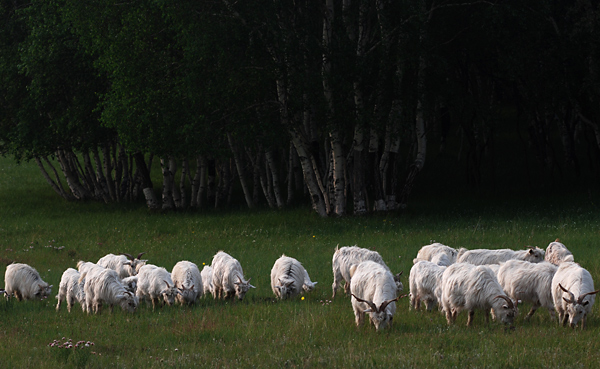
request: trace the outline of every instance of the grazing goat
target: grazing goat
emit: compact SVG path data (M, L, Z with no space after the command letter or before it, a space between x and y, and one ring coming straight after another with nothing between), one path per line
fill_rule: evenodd
M594 283L590 273L578 264L573 262L564 262L560 264L552 281L551 289L555 308L558 314L558 321L564 325L568 322L573 329L581 319L581 328L584 329L587 316L592 310L595 300L595 296L600 290L594 290Z
M56 297L58 301L56 307L56 311L59 311L62 301L66 300L68 313L70 313L75 301L76 301L81 305L83 310L85 311L85 303L84 282L79 282L80 274L76 269L69 268L63 272L59 286L59 291Z
M514 319L518 312L517 305L505 294L491 269L486 266L478 266L466 263L456 263L446 268L442 276L442 305L449 325L454 323L458 314L465 309L469 312L467 326L471 326L475 309L482 309L485 313L486 319L489 323L489 312L491 308L496 318L506 324L512 324Z
M207 296L208 294L212 294L213 289L212 282L212 267L206 264L201 272L201 276L203 284L203 296Z
M573 254L567 249L565 245L559 242L559 239L556 239L556 241L550 243L546 250L545 256L545 260L555 265L558 265L563 262L573 262L574 260Z
M226 299L235 296L241 301L250 288L256 288L249 283L250 279L246 280L244 279L242 267L239 261L223 251L219 251L213 258L212 264L213 272L212 278L213 286L213 297L216 299Z
M468 250L463 252L459 252L456 262L459 263L469 263L475 265L499 264L512 259L522 260L534 263L543 262L545 251L537 247L524 250L515 251L510 249L497 249L499 250L482 249Z
M128 291L122 283L116 271L109 269L105 269L97 273L88 273L85 277L85 283L84 287L86 306L86 310L88 314L93 311L95 314L99 313L103 303L108 304L112 313L113 305L119 305L125 311L134 313L138 305L138 299L135 295Z
M153 309L153 311L162 298L162 304L166 304L170 306L174 304L176 296L181 293L176 287L172 280L171 275L165 268L149 264L146 264L140 268L138 275L138 282L136 294L140 301L150 297Z
M350 287L352 299L352 305L357 326L361 326L364 322L365 314L368 313L371 323L375 325L376 331L380 331L391 325L396 309L395 301L398 301L396 283L393 276L388 269L376 262L370 261L364 261L357 265L352 265L350 273L352 277L350 283Z
M313 290L318 282L312 282L305 268L303 266L304 274L304 279L302 287L305 292L309 292Z
M441 285L443 273L446 267L438 265L432 262L421 260L412 266L409 277L410 295L410 309L419 310L421 301L424 301L427 311L431 311L436 304L438 304L441 297Z
M334 280L332 285L333 293L332 298L335 298L338 288L342 281L345 281L344 290L347 295L349 293L351 280L350 270L351 266L369 260L381 264L385 269L389 271L389 269L378 252L355 246L347 246L339 248L339 244L335 250L332 261L332 264ZM400 280L401 272L394 277L398 292L402 291L403 286Z
M180 293L175 297L180 304L194 304L198 298L204 293L203 282L200 271L195 263L188 261L179 261L172 269L171 275L174 285L178 288Z
M26 264L14 263L7 266L5 274L5 288L4 288L7 300L13 293L18 301L32 299L45 299L50 295L52 286L43 281L36 269Z
M525 319L529 319L540 306L548 309L552 318L554 317L554 305L551 287L553 278L557 270L556 266L550 263L545 262L539 263L532 263L520 260L509 260L501 265L497 273L497 277L500 284L505 292L511 299L531 303L532 307Z
M276 260L272 268L270 276L271 280L271 288L276 297L283 300L284 299L293 298L301 293L305 277L305 271L301 263L294 258L283 255L278 259Z
M122 282L128 291L134 294L136 294L137 288L138 276L136 275L137 276L133 276L127 277L122 279Z
M413 261L413 265L420 261L431 261L437 264L441 260L448 263L443 265L447 266L455 262L459 251L453 248L440 243L432 243L432 244L423 246L417 253L417 257ZM461 248L460 250L466 251L466 249ZM437 256L436 261L432 260ZM445 254L445 257L440 256Z
M111 253L106 255L98 260L97 264L102 267L115 270L118 274L121 279L131 276L135 276L137 272L148 260L142 260L139 258L145 253L140 253L135 259L132 255L124 253L117 255Z

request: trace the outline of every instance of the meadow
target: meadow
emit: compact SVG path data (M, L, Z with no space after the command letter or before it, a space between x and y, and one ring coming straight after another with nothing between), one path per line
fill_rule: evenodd
M541 308L529 322L522 320L530 306L522 305L513 330L496 322L486 323L481 312L476 313L473 327L466 327L466 314L460 315L456 325L449 327L440 312L409 311L407 297L400 300L392 328L378 334L371 325L356 328L349 297L340 295L331 301L331 258L336 245L356 245L379 251L393 272L404 271L405 293L412 260L421 246L437 241L458 248L521 248L527 245L543 247L558 238L574 253L575 259L588 269L597 282L600 276L600 257L596 254L600 231L600 219L596 193L585 191L550 196L542 193L499 197L487 195L449 197L441 192L438 198L416 194L410 208L402 213L356 217L321 219L308 208L293 208L281 211L232 209L191 212L151 213L141 204L110 204L65 202L50 190L33 164L18 164L0 157L0 285L4 285L4 267L13 261L34 265L44 280L54 285L51 299L20 302L0 298L0 368L245 368L422 367L449 368L598 367L600 363L600 304L595 305L585 331L561 327ZM224 250L241 261L245 275L255 287L242 302L216 301L209 295L194 306L164 307L156 311L142 303L135 314L106 310L98 315L85 315L77 305L70 315L64 307L57 313L55 296L62 272L79 260L96 261L106 253L148 253L143 257L170 270L178 260L191 260L200 266L210 263L217 250ZM269 273L275 260L284 253L301 261L317 286L314 291L292 301L276 301L270 287ZM94 343L82 349L69 349L49 346L54 342L63 343L68 340Z

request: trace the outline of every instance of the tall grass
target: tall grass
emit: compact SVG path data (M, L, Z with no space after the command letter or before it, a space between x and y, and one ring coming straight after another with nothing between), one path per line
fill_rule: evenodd
M55 299L21 302L0 300L0 368L207 367L224 368L243 367L494 367L597 367L600 362L600 316L596 304L585 331L566 329L551 321L548 312L539 310L531 321L522 321L528 306L523 306L513 331L495 323L487 324L479 311L472 328L466 328L466 315L459 316L457 325L448 327L442 314L409 311L407 298L400 301L392 329L377 334L371 326L356 328L349 298L341 296L331 301L331 256L336 245L357 245L379 251L394 272L404 270L405 284L415 254L421 246L436 241L456 247L519 248L529 244L544 247L558 237L572 250L576 258L598 280L600 264L596 246L600 235L600 222L594 194L500 198L488 196L449 198L415 197L408 212L373 216L321 219L306 207L280 211L236 209L173 213L149 213L142 204L67 203L52 193L33 164L17 165L7 159L0 159L0 273L2 282L5 265L16 261L33 265L57 293L61 273L79 260L93 261L110 252L145 253L150 262L171 269L177 261L187 259L202 267L219 250L224 250L240 260L246 275L258 289L250 291L243 302L223 302L207 297L194 307L166 307L155 311L143 304L134 315L117 311L87 316L77 306L72 313L54 311ZM275 302L268 277L273 263L282 253L300 259L317 285L316 291L292 301ZM64 339L92 341L95 345L78 350L49 347L50 342Z

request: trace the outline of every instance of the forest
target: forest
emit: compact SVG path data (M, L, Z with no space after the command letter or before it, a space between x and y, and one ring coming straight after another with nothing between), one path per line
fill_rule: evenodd
M248 209L263 206L275 209L297 204L308 204L322 217L406 210L416 187L441 192L451 187L473 192L487 191L597 188L600 177L600 47L600 11L598 1L404 0L258 0L249 2L224 0L193 1L135 0L0 0L0 154L22 161L34 161L50 187L62 198L73 201L126 202L143 201L149 209L194 209L226 206L237 200Z

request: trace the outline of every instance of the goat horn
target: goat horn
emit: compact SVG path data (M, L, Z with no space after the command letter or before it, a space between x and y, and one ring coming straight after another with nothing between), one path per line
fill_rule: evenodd
M515 308L513 301L511 299L504 295L499 295L494 298L501 298L505 300L508 304L510 308Z
M558 237L555 241L556 242L560 242Z
M142 257L141 256L145 254L147 252L142 252L138 254L137 258L138 260Z
M134 260L134 257L130 254L126 253L122 253L119 255L123 255L127 257L132 261Z
M388 300L383 302L380 306L378 312L383 312L386 308L391 302L398 301L400 297L401 296L399 296L394 299Z
M585 293L587 294L581 295L580 295L577 301L578 304L582 304L583 303L583 299L588 295L593 295L599 292L600 292L600 290L596 290L596 291Z
M559 283L559 286L562 290L570 295L570 300L572 301L568 301L572 303L575 302L575 298L573 293L566 289Z
M359 298L353 294L351 294L355 299L361 302L363 302L369 305L373 311L374 312L378 312L378 310L374 303L370 301L364 300L360 298Z

